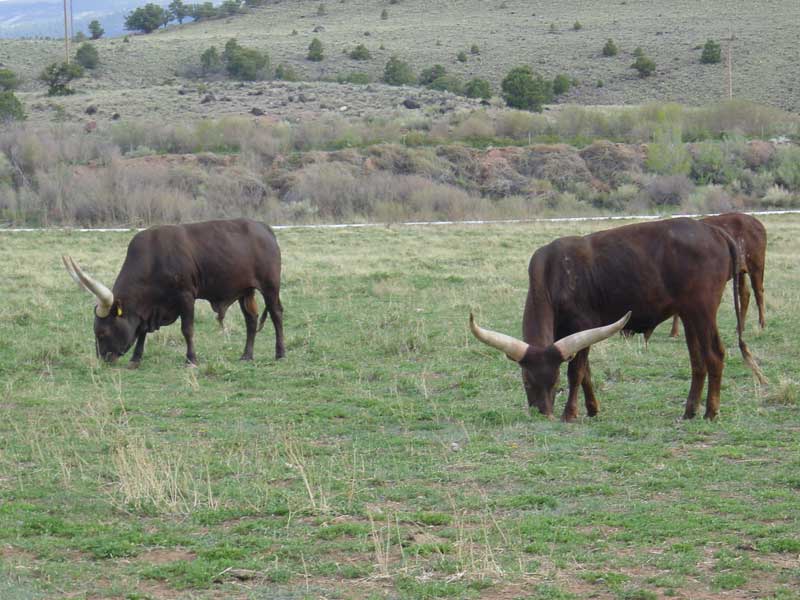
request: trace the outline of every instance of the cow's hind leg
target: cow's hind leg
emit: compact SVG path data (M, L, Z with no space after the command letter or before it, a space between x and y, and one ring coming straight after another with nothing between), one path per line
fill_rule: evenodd
M683 318L685 336L690 357L692 378L690 389L685 406L684 419L691 419L695 417L701 394L704 387L707 370L701 346L701 341L693 321Z
M675 338L679 336L679 318L676 314L673 318L672 327L670 333L670 337Z
M257 330L258 318L258 309L255 298L255 290L250 290L247 295L239 299L239 304L245 320L246 326L246 343L244 351L240 360L253 360L254 343Z
M283 308L280 299L278 290L266 285L262 293L274 327L276 339L275 344L275 353L276 359L282 359L285 355L284 337L283 326Z
M715 419L719 413L722 375L724 366L724 362L725 350L720 338L715 320L709 320L709 325L705 331L705 335L704 340L706 348L705 356L708 373L708 390L706 404L706 412L703 418L711 420Z
M759 324L762 330L765 326L764 290L763 285L764 269L763 265L754 265L749 270L749 275L759 314ZM742 313L742 317L744 317L744 313Z
M574 421L578 416L577 402L579 386L583 387L587 405L587 410L592 417L592 409L595 415L598 408L592 392L591 397L595 402L590 409L590 396L586 394L586 388L583 386L588 376L588 355L589 349L587 348L577 353L568 366L568 378L569 386L568 399L562 416L562 420L567 422ZM591 385L589 382L589 387L591 391Z
M740 301L740 309L742 330L744 330L746 325L746 317L749 305L750 297L750 292L744 272L739 274L738 281L739 285L738 285Z

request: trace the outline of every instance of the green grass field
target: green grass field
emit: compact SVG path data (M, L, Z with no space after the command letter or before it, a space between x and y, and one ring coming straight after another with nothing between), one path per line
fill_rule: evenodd
M727 292L718 316L727 354L720 420L680 422L690 373L685 341L669 339L664 325L645 349L641 338L614 338L595 347L591 356L601 415L569 425L526 414L518 367L470 337L466 317L473 308L485 326L517 335L527 286L525 269L532 250L558 236L608 227L608 223L280 231L288 358L275 363L269 323L257 339L254 364L237 361L244 344L243 319L232 309L222 334L208 305L200 302L196 339L200 367L183 366L184 344L177 324L150 336L140 370L100 365L94 355L91 300L63 271L59 256L66 251L109 286L122 261L130 233L0 233L0 598L30 598L626 598L800 598L800 393L796 359L800 334L798 268L800 217L765 218L769 234L766 281L768 329L758 333L752 313L745 336L772 385L759 391L736 349L731 294Z

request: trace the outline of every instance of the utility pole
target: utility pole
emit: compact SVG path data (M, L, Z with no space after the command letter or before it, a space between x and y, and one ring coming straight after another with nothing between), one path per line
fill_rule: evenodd
M727 56L727 63L728 85L728 96L729 100L733 100L733 73L732 64L733 44L734 36L731 28L729 31L729 42Z
M68 21L67 4L67 0L63 0L64 12L64 26L65 48L65 60L66 64L70 64L70 47L69 30Z

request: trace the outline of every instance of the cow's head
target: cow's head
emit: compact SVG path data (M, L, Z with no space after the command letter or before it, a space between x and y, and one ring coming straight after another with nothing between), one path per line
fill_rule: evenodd
M529 407L536 407L543 415L552 415L555 393L558 382L561 363L570 361L575 354L593 344L612 336L623 329L631 315L630 311L617 322L606 326L581 331L565 337L545 346L529 344L507 335L479 327L475 322L472 314L470 314L470 327L473 334L480 341L505 353L508 358L518 363L522 371L522 377Z
M113 293L108 288L85 273L71 257L64 255L62 259L68 272L78 285L96 297L94 329L95 335L97 356L110 363L114 362L128 351L136 339L139 319L133 312L125 310L120 299L115 299Z

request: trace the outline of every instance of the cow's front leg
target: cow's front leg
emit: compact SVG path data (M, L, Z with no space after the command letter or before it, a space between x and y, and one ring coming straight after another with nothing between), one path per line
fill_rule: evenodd
M134 349L133 355L129 363L129 369L135 369L139 367L143 353L145 342L146 336L146 332L142 332L139 336L137 340L136 345Z
M187 364L196 365L197 363L193 340L194 320L194 298L190 297L184 297L182 301L180 317L181 317L181 330L187 344L186 360Z
M568 399L562 416L562 420L568 422L574 421L578 416L577 402L579 389L582 385L587 370L588 362L588 349L584 349L577 353L568 366L568 376L569 388Z

